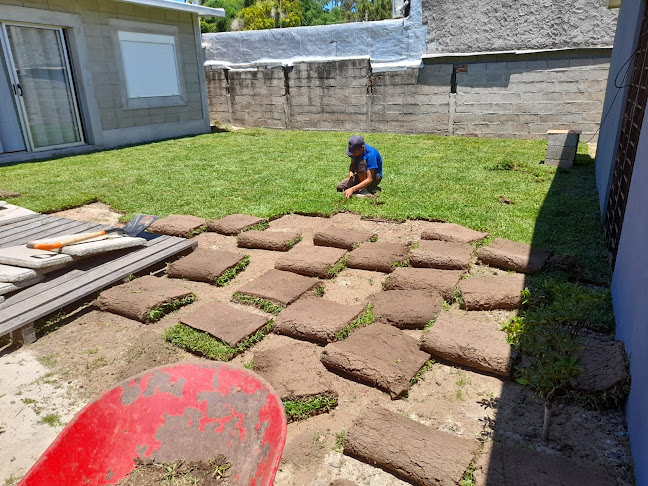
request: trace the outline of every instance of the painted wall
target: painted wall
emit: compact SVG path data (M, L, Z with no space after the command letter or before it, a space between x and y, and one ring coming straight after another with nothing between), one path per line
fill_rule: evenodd
M608 78L606 94L602 112L605 119L601 120L596 159L596 180L602 217L604 217L607 205L609 186L612 176L613 166L619 141L620 128L627 95L628 88L616 88L615 83L619 86L626 86L630 80L631 72L625 77L628 67L627 61L634 51L640 27L639 23L643 16L645 2L641 0L624 0L620 9L619 18L610 65L610 73Z
M427 52L466 52L541 49L612 45L618 10L607 10L607 0L465 0L460 2L455 0L422 0L423 22L428 25Z

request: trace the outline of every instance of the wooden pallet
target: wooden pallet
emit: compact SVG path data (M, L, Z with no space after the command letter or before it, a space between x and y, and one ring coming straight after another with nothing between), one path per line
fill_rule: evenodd
M170 260L176 255L196 248L198 242L177 237L145 233L140 235L148 240L145 246L140 248L110 252L100 256L90 257L61 270L47 274L44 281L10 295L0 306L0 337L24 328L28 334L34 332L29 328L36 320L49 315L69 305L156 264ZM0 225L0 248L21 245L33 240L62 235L90 232L111 227L109 226L72 220L49 215L36 214L33 217L16 222L6 222Z

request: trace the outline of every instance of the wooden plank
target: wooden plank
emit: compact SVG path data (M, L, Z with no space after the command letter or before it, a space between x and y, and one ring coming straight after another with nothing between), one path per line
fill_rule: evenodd
M32 219L41 216L41 214L37 213L35 213L31 215L27 215L17 220L4 220L0 221L0 226L2 226L14 224L31 220Z
M10 307L12 316L7 319L0 320L0 335L6 334L25 325L49 314L67 305L108 286L132 274L140 271L178 253L197 246L197 242L174 237L169 237L163 244L153 246L158 250L142 258L138 251L96 268L75 279L57 292L43 293L19 305ZM4 315L4 307L1 311Z
M11 223L7 223L0 231L0 240L6 236L11 235L29 228L32 227L36 227L49 221L53 221L61 218L57 218L53 216L39 214L34 218L27 220L22 220L18 222Z
M5 247L21 245L33 240L46 238L55 236L85 232L99 226L91 223L67 220L61 222L53 222L45 231L41 228L37 228L9 237L0 244L0 248Z

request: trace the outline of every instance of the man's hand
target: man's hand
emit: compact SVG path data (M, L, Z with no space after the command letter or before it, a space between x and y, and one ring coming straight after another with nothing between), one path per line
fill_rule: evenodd
M351 198L353 196L354 192L352 188L349 188L344 191L345 198Z

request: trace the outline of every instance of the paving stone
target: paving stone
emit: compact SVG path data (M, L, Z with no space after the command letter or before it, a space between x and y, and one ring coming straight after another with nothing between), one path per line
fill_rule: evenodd
M375 323L354 332L345 340L328 344L321 355L321 359L325 366L339 372L353 376L361 381L389 392L393 400L409 389L411 379L430 358L428 354L420 350L418 340L389 325L379 323Z
M405 267L395 269L395 271L385 280L385 290L430 290L438 292L445 299L450 301L453 297L455 288L463 274L463 271Z
M551 255L550 251L532 247L526 244L498 238L496 238L490 245L481 248L478 259L481 263L496 267L519 272L531 274L539 272L547 261Z
M0 248L0 264L34 269L37 270L51 269L53 267L61 268L71 263L75 260L72 256L49 251L39 250L27 248L25 245Z
M244 214L231 214L220 219L208 221L207 230L227 235L237 235L247 228L266 221L266 219Z
M481 240L487 237L488 233L476 231L453 223L430 223L426 230L422 231L421 238L427 240L438 240L461 243L469 243Z
M408 418L398 413L387 410L381 407L375 407L366 412L360 419L356 421L346 435L344 441L344 454L352 456L370 464L384 469L416 485L457 486L459 482L479 449L477 441L456 436L450 433L439 431Z
M448 312L441 312L435 323L423 337L421 343L421 349L444 360L502 376L509 376L513 358L511 346L506 342L506 333L488 324L462 316L452 314Z
M238 293L253 297L265 299L287 305L291 303L304 293L320 285L320 281L314 278L274 269L271 269L256 279L244 285L238 289Z
M184 278L195 281L214 283L224 272L236 266L245 257L233 252L199 248L188 255L177 260L170 264L167 270L167 275L171 278Z
M301 237L300 233L292 231L264 231L250 230L238 235L237 240L238 247L279 251L287 251L291 249L297 240Z
M628 378L624 345L622 341L611 341L613 342L587 343L584 345L584 349L578 351L577 355L581 360L580 365L582 370L576 379L575 388L589 392L600 392L626 380Z
M347 267L352 268L389 273L393 271L396 267L393 263L403 263L408 260L409 252L409 247L405 244L385 242L367 242L362 244L348 254L347 261Z
M18 222L31 217L37 213L28 209L17 206L10 204L6 204L6 206L0 209L0 223L13 222Z
M159 278L151 276L143 276L126 283L103 291L95 301L95 305L100 309L142 322L147 322L149 312L163 304L189 296L193 293L176 282L165 278Z
M315 233L313 239L314 244L320 246L326 246L351 250L362 243L376 236L376 234L372 232L340 227L332 226L324 230Z
M58 253L65 254L77 257L87 257L114 251L138 247L145 245L148 241L144 238L136 237L120 236L94 240L88 240L82 243L62 247L54 251Z
M304 246L294 248L278 259L274 267L280 270L289 271L303 275L324 278L332 278L331 267L341 260L346 251L338 248L324 247L305 247Z
M297 341L290 344L264 351L255 351L253 355L254 371L257 372L269 382L282 400L307 397L325 394L330 395L337 395L333 388L330 374L320 361L321 347L315 344Z
M392 290L375 293L372 298L373 304L373 313L376 320L388 324L404 329L423 329L428 322L436 318L443 308L443 300L439 293L427 290Z
M192 233L202 227L206 223L205 219L196 217L191 215L176 215L172 214L164 218L158 219L149 227L148 231L155 233L188 238L192 236Z
M472 310L511 309L518 308L522 302L521 292L526 286L526 279L524 274L507 274L491 277L470 277L459 282L459 288L465 304L465 309Z
M4 295L16 291L18 291L36 284L40 282L44 279L44 276L40 275L32 279L14 283L0 283L0 295Z
M18 192L2 189L0 189L0 199L7 199L21 196L22 194Z
M234 347L255 333L268 323L269 319L265 317L236 309L224 303L218 302L208 302L198 306L189 316L180 319L181 323L198 330L203 331L219 339L230 346Z
M411 251L410 262L413 267L466 270L468 268L474 248L468 244L464 243L449 242L438 240L423 240L419 243L419 247Z
M346 305L313 296L307 296L296 301L281 312L275 321L275 331L280 334L284 334L299 338L323 343L335 341L335 334L343 329L362 313L364 307L356 305Z
M15 283L24 281L36 278L41 274L35 270L27 268L0 264L0 282L7 283Z
M549 454L528 448L522 448L500 443L494 442L488 444L478 460L474 475L476 486L517 486L521 485L572 486L578 485L597 486L613 486L618 484L613 475L601 466L580 463L557 454Z

